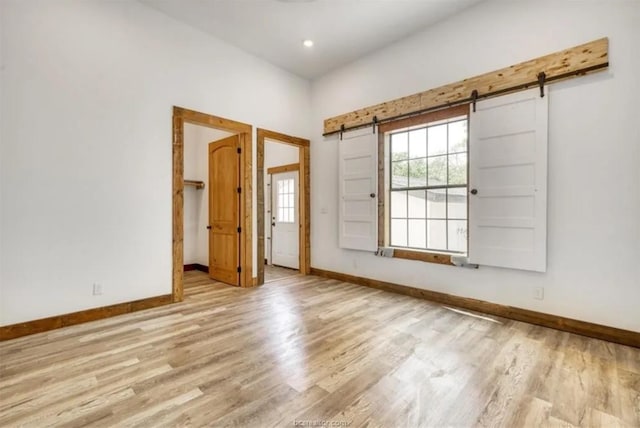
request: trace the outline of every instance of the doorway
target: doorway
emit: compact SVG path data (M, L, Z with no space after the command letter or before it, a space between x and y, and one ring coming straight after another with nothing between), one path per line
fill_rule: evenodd
M210 269L212 264L210 257L220 245L212 245L212 238L218 238L219 230L210 228L214 221L210 217L215 214L215 221L222 221L221 214L236 215L238 210L237 202L232 212L215 212L220 204L214 203L216 195L224 191L226 187L234 192L234 196L237 200L239 196L234 190L241 185L237 183L231 183L227 186L216 186L218 180L211 174L220 167L211 170L213 164L210 158L210 148L212 144L218 145L220 141L232 136L236 141L238 136L232 133L189 123L185 123L183 136L184 146L184 190L183 194L184 202L183 215L184 219L183 244L184 271L197 270L210 274L215 279L234 285L238 283L237 277L232 281L214 277L219 268ZM239 158L233 146L233 166L237 169L239 162ZM237 263L239 252L235 251L234 261ZM237 251L238 245L237 236L234 245ZM232 208L226 203L225 208ZM239 178L235 173L236 182ZM237 268L237 264L233 268Z
M240 185L236 190L236 198L239 194L236 212L238 222L234 229L235 237L234 241L237 245L237 258L233 261L237 266L233 276L237 278L237 285L244 287L250 287L256 284L252 275L252 197L251 144L252 126L247 124L179 107L173 107L173 159L172 166L173 192L172 203L173 207L172 246L173 258L172 276L172 293L174 302L183 301L184 291L183 277L184 273L184 200L185 184L201 188L204 183L194 182L184 176L184 140L185 124L193 124L228 132L236 135L237 140L234 155L239 158L237 178Z
M264 195L270 202L267 206L266 214L271 222L265 230L270 232L265 241L265 250L269 251L265 261L271 265L297 270L300 266L299 259L299 195L298 164L293 164L296 166L295 170L284 172L273 172L273 169L268 169L270 196ZM268 159L268 149L266 158Z
M296 269L303 274L310 274L310 246L309 242L310 222L309 140L258 128L257 133L257 163L258 267L257 284L265 283L265 265ZM271 159L265 172L265 156L270 145L280 146L278 160L274 163ZM296 158L291 157L292 148Z

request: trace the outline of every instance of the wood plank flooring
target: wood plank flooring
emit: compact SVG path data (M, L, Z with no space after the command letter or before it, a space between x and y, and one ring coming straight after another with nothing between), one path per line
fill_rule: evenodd
M61 426L65 427L160 426L352 426L410 427L531 426L640 427L640 350L513 321L457 311L417 299L312 276L296 276L275 281L254 289L234 288L209 280L206 274L194 271L185 273L185 302L0 343L0 426Z
M265 282L271 282L293 276L300 275L299 270L292 269L273 265L264 265L264 272Z

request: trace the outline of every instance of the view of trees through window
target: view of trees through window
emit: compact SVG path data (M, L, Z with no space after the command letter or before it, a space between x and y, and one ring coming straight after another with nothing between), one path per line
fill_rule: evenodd
M391 169L390 198L390 246L463 253L467 251L467 146L467 117L462 117L443 123L428 125L420 128L391 133L390 139Z

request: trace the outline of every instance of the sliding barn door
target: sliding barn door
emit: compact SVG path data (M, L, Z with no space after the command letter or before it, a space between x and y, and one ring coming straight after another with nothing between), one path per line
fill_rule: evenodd
M470 112L469 236L469 263L545 272L546 268L547 156L548 96L540 97L539 90L535 89L478 102L475 112Z
M368 129L345 133L339 144L339 246L342 248L369 251L377 251L377 136Z
M240 146L240 138L238 134L209 144L209 273L211 278L232 285L239 285L240 249L240 194L238 190L240 186L240 158L238 150Z

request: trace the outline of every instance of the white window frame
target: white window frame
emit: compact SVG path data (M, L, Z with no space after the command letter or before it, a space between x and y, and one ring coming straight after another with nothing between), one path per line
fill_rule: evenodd
M464 218L454 218L449 216L448 189L463 189L467 207L469 199L467 194L468 186L468 126L469 122L468 115L457 115L449 118L438 120L427 120L423 123L386 132L384 140L385 148L385 197L386 202L385 213L385 245L393 247L412 251L431 252L441 254L466 255L468 246L468 233L465 238L467 242L464 251L456 251L449 248L449 221L464 221L468 231L468 210ZM449 137L447 133L447 149L445 153L429 156L427 151L424 158L427 163L427 176L429 159L443 157L447 163L447 184L431 185L427 182L422 186L411 186L411 183L407 183L407 187L392 187L392 172L394 163L406 161L394 161L391 154L394 135L425 129L425 135L426 152L428 145L428 129L435 127L463 121L467 122L467 132L465 150L458 152L449 152ZM445 216L440 218L430 217L427 211L427 202L425 198L425 246L411 246L409 240L409 220L424 220L420 218L411 218L407 209L406 217L392 218L392 193L397 192L407 192L407 206L410 191L423 191L435 190L445 190ZM449 156L466 155L467 161L465 166L466 178L464 184L449 184ZM445 221L445 248L439 248L429 247L429 232L428 228L429 220ZM391 223L395 219L402 220L406 219L407 237L406 245L393 245L393 240ZM411 160L417 160L423 158L410 158L408 153L407 161L409 169ZM407 135L407 145L411 144Z

